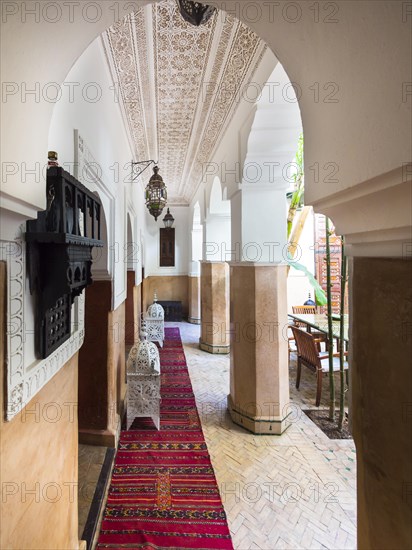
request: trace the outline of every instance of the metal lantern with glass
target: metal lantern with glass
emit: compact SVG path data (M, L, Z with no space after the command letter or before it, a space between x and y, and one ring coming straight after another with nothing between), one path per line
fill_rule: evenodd
M171 229L175 220L171 214L170 211L169 207L167 210L167 213L163 219L163 222L166 229Z
M157 219L161 214L167 202L167 189L165 184L162 178L159 174L159 170L158 166L153 167L154 175L150 179L145 191L145 200L146 206L151 214L157 222Z
M186 21L193 25L198 26L202 25L207 23L216 10L216 8L203 4L199 2L188 0L178 0L179 9L182 16Z

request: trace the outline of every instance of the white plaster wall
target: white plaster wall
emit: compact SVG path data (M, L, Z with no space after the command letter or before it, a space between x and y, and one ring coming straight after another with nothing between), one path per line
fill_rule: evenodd
M164 210L157 222L148 212L145 213L146 221L145 246L146 251L145 258L145 276L173 276L188 275L189 265L189 255L191 243L192 220L189 207L175 206L170 206L171 213L175 219L173 227L175 228L175 267L159 267L159 261L160 255L159 244L160 234L159 229L164 227L162 220L166 212Z
M118 104L114 101L113 84L99 37L87 49L77 61L67 76L66 81L77 85L73 87L75 101L71 101L70 94L63 93L61 99L55 104L49 132L48 148L58 152L60 165L73 174L74 150L74 129L78 130L98 165L101 180L108 193L99 193L105 208L109 257L108 273L113 282L113 309L117 308L126 298L125 271L127 270L128 250L126 238L126 186L130 180L130 162L132 157ZM79 180L88 187L95 191L96 183L84 173L79 175ZM47 157L46 150L43 157Z
M223 191L219 177L215 175L210 193L210 198L207 210L208 213L205 222L204 232L203 255L204 259L208 261L230 261L232 248L231 243L231 202L228 200L223 200Z
M239 261L241 256L242 230L242 195L240 191L239 191L233 195L231 199L231 246L233 251L231 261Z
M223 191L220 180L217 176L215 176L211 191L209 207L209 212L213 214L218 214L230 216L231 208L230 201L223 198Z
M286 204L286 189L276 190L271 186L254 188L252 185L247 188L243 185L242 195L241 233L242 235L240 251L237 255L237 261L261 262L266 263L281 263L284 259L285 250L287 239L286 215L284 211Z
M205 224L204 241L204 259L208 261L216 261L218 262L231 260L231 252L232 248L231 239L231 217L227 214L209 214Z
M132 214L135 238L136 256L135 260L136 272L136 277L135 284L138 285L142 282L142 270L145 266L146 248L146 229L147 211L144 200L144 193L145 185L141 177L139 182L134 182L127 185L128 199L128 209L132 208Z
M313 301L315 296L313 288L303 273L291 268L289 272L287 284L288 300L288 311L291 312L293 305L303 305L308 298L309 291ZM305 225L299 240L299 245L298 252L295 260L304 265L311 273L315 274L314 239L314 216L312 211L306 219Z

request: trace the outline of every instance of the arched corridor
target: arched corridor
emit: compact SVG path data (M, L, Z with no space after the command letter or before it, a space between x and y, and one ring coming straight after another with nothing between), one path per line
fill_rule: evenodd
M290 423L288 378L293 370L282 328L287 325L287 270L279 251L286 242L286 167L293 159L290 142L301 130L289 108L299 106L305 138L305 203L333 220L337 233L345 236L350 266L350 376L352 424L357 453L357 543L359 548L410 548L412 541L410 514L411 414L411 250L412 234L411 103L411 5L403 0L314 2L210 1L218 9L206 25L197 28L182 20L177 0L64 3L42 2L2 2L2 37L0 303L2 533L0 548L79 548L77 496L71 490L78 482L78 441L115 447L125 409L125 349L138 335L124 329L136 325L157 292L160 301L174 305L194 326L184 328L211 354L193 375L199 387L208 361L226 366L230 356L229 379L216 381L216 396L224 393L232 419L250 430L242 432L227 419L218 425L224 441L236 433L249 442L241 452L245 471L270 438L262 433L262 426L279 434L273 447L273 469L296 435L296 455L305 456L304 472L311 460L306 430L309 420L302 418L304 435ZM67 290L65 340L47 357L38 352L40 295L30 287L35 265L45 274L51 266L26 252L27 222L50 210L56 195L47 175L47 150L58 151L60 165L88 191L99 195L104 216L77 195L62 201L62 216L90 214L104 234L104 248L93 248L93 267L87 257L85 236L66 233L43 237L66 246L69 267L90 269L94 284L82 292L70 287L70 271L62 261L60 285ZM162 262L162 213L156 222L146 209L145 189L153 167L135 178L135 162L156 162L169 192L168 206L175 220L168 244L168 262ZM250 324L275 328L258 341L235 334ZM297 536L278 544L333 545L330 538L306 540ZM251 548L260 543L248 539L246 518L231 523ZM52 483L63 492L55 503L41 492ZM335 543L354 545L352 530L344 543L338 537L339 527L331 520ZM261 414L261 402L277 403L269 415ZM232 256L217 258L216 241ZM42 319L41 331L54 318L54 312ZM269 254L259 257L248 253L261 247ZM271 81L274 68L285 73ZM248 162L259 169L248 173ZM248 251L234 258L234 250ZM270 104L259 106L259 96Z

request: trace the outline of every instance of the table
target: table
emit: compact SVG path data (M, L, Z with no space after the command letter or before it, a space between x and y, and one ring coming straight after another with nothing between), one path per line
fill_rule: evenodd
M328 334L328 318L326 314L288 314L290 318L302 323L306 324L310 333L310 328L312 328L325 333ZM332 325L333 327L333 335L335 339L340 339L340 319L333 319ZM344 338L345 342L349 342L349 316L344 314Z

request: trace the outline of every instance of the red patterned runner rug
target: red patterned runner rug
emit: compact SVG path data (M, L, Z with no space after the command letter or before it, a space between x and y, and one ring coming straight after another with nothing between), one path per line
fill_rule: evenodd
M164 348L160 350L161 370L161 428L158 432L150 419L136 419L129 431L122 431L100 534L96 548L157 550L162 549L233 549L225 513L201 427L178 328L166 328Z

